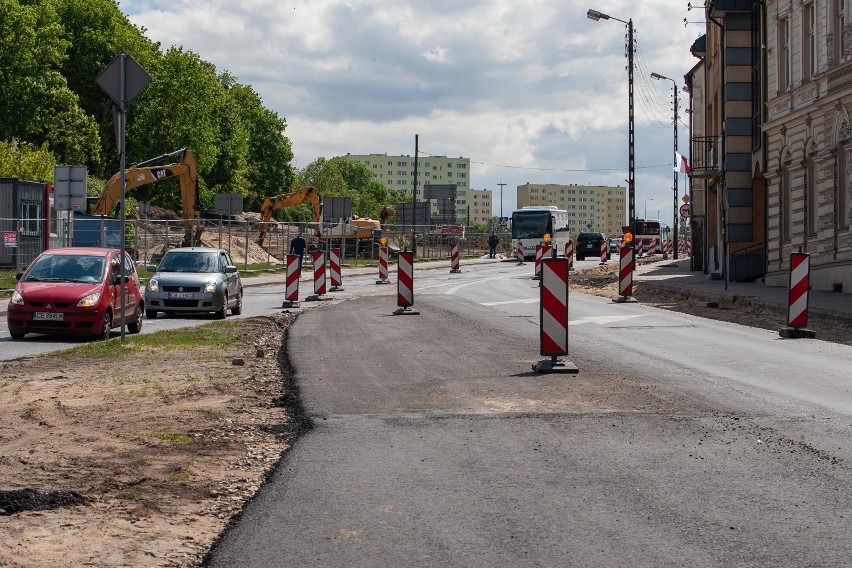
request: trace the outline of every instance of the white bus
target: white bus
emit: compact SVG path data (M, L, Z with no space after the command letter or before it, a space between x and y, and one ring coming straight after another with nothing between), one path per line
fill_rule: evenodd
M634 219L634 240L638 246L641 241L645 241L647 248L647 243L654 239L656 240L655 251L649 251L649 254L656 253L662 253L663 242L671 239L671 230L669 226L658 220Z
M557 255L564 256L564 248L569 236L569 227L568 212L553 206L527 206L515 211L512 215L511 225L512 243L512 255L516 254L518 240L522 241L525 260L535 260L536 245L545 244L544 235L549 233L551 240L551 245L557 247Z

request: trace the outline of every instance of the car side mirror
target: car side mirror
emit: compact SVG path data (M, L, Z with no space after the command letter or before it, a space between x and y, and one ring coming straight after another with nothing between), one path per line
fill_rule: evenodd
M150 272L156 272L158 267L156 264L150 263L144 265L145 269L149 271Z
M23 275L23 273L16 273L15 277L16 281L20 281Z
M224 267L224 273L229 274L238 272L238 270L236 266L232 265L228 265Z

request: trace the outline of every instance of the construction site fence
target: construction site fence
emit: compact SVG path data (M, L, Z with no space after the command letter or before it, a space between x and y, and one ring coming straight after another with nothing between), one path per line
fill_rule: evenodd
M460 232L456 226L451 231L440 227L425 226L399 231L393 228L371 231L360 228L357 236L322 235L316 223L274 222L269 224L261 242L261 226L260 222L199 219L179 220L128 219L124 225L125 247L137 261L157 264L167 250L182 246L208 246L227 250L237 264L243 268L265 266L271 268L283 266L293 238L301 234L307 242L307 251L322 250L333 247L341 248L341 260L377 262L382 238L390 250L391 261L400 250L413 250L417 259L450 259L452 244L458 243L461 257L483 256L489 254L488 233ZM82 223L41 219L28 220L0 219L0 232L4 237L4 245L0 252L0 268L14 268L21 272L44 249L68 246L100 246L121 248L120 223L117 219L104 218ZM510 255L511 239L504 234L495 252Z

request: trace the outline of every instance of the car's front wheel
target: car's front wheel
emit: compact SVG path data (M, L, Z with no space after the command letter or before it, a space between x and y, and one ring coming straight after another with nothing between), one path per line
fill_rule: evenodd
M145 317L148 319L156 319L158 312L155 310L146 309L145 312Z
M141 304L137 306L133 321L128 323L128 328L129 332L133 334L137 334L141 332L142 327L143 323L143 308Z
M109 338L111 334L112 324L112 315L110 311L106 310L103 317L100 330L95 336L95 339L102 340L110 339Z
M228 297L226 292L223 297L222 302L221 309L215 312L216 319L224 319L227 317L228 303Z
M242 314L242 292L240 291L237 295L235 303L231 310L232 315L236 316Z
M22 339L25 337L26 333L19 332L15 332L10 330L10 337L15 340Z

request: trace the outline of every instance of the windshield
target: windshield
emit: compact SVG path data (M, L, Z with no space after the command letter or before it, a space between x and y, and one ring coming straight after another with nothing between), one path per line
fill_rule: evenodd
M204 273L219 272L218 255L216 251L194 251L190 252L170 252L166 254L158 268L159 272L183 272Z
M660 235L660 222L651 222L635 221L636 226L635 235Z
M541 239L545 233L552 233L551 224L551 215L550 211L516 211L512 217L512 239Z
M61 282L92 283L101 282L104 269L105 258L101 256L81 255L52 255L48 254L38 258L33 264L21 280L27 282Z

